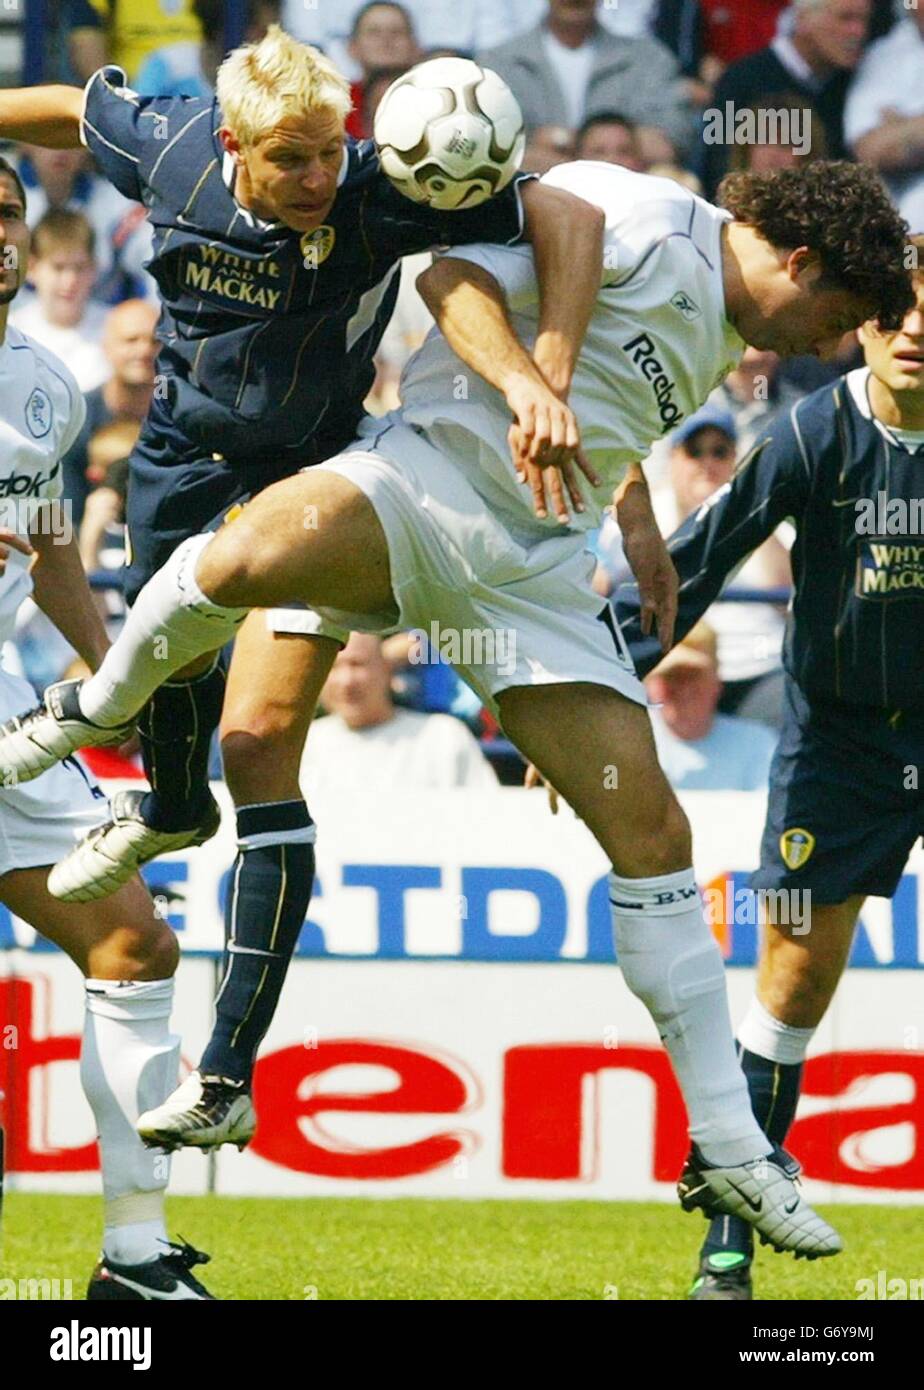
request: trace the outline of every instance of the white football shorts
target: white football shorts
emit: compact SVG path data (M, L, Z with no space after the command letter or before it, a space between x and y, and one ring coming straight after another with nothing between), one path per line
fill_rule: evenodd
M373 451L359 443L324 464L313 466L342 475L358 486L373 505L387 539L396 612L369 615L325 608L317 610L324 621L314 630L335 637L351 630L385 632L408 629L422 630L438 653L451 662L496 715L498 694L510 687L579 682L603 685L644 706L647 698L608 603L591 588L595 562L582 533L553 534L520 544L472 486L460 459L449 465L445 455L416 429L399 422L377 434ZM470 473L477 469L479 442L459 431L459 440L471 442Z
M108 800L75 758L69 758L31 781L12 786L0 785L0 875L15 869L52 865L68 854L89 830L106 819ZM4 721L35 706L37 702L35 691L27 681L0 668L0 721Z

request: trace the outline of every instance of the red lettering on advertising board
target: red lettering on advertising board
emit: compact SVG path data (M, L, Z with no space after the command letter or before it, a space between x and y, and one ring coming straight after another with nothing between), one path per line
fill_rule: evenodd
M912 1078L915 1092L909 1101L871 1107L834 1108L795 1121L786 1144L803 1164L805 1176L826 1182L876 1188L918 1191L924 1189L924 1055L907 1052L858 1051L830 1053L807 1060L803 1076L803 1095L845 1098L855 1083L890 1074ZM850 1142L874 1130L901 1124L910 1125L913 1137L912 1154L904 1163L885 1166L851 1164L844 1158L844 1145L850 1153Z
M459 1115L478 1100L477 1087L463 1063L433 1048L362 1039L323 1040L316 1047L292 1046L263 1056L258 1063L255 1084L259 1126L251 1148L258 1157L303 1173L343 1179L402 1179L442 1168L474 1146L470 1131L444 1130L410 1143L365 1146L329 1134L322 1122L326 1111L369 1115ZM620 1069L645 1075L653 1086L653 1179L672 1183L682 1166L687 1143L686 1114L667 1056L658 1046L624 1046L611 1049L593 1043L543 1043L511 1047L504 1056L502 1175L510 1179L590 1180L584 1099L589 1086L598 1096L601 1073ZM846 1051L810 1058L804 1072L804 1094L831 1099L831 1109L796 1120L787 1144L803 1164L807 1178L886 1191L924 1191L924 1054L909 1051ZM76 1063L81 1045L79 1035L50 1035L47 983L42 977L0 980L0 1091L6 1093L6 1156L8 1170L31 1173L89 1172L99 1168L95 1142L70 1147L51 1144L50 1067L63 1062ZM861 1152L864 1137L886 1127L907 1126L912 1136L910 1155L899 1163L877 1165ZM387 1069L395 1084L361 1092L321 1090L322 1078L335 1067L371 1066ZM851 1107L852 1090L884 1075L907 1078L914 1090L909 1100Z
M6 1165L11 1172L81 1172L98 1168L97 1142L74 1147L51 1146L44 1134L38 1142L39 1147L32 1148L35 1125L30 1123L30 1095L35 1087L44 1090L46 1098L39 1111L45 1129L49 1112L47 1097L48 1076L45 1069L52 1063L79 1060L81 1039L78 1035L34 1036L38 1014L38 991L33 982L18 979L0 980L0 1090L6 1094Z
M600 1072L613 1069L632 1070L650 1076L655 1089L653 1175L657 1181L676 1181L688 1148L686 1110L666 1053L659 1048L642 1046L610 1047L572 1043L527 1045L509 1049L505 1056L502 1172L507 1177L553 1180L592 1179L594 1171L582 1171L584 1088L588 1081L595 1087Z
M425 1173L446 1164L471 1148L471 1136L463 1132L444 1132L404 1145L364 1149L326 1133L319 1120L324 1113L334 1111L375 1114L457 1114L471 1103L473 1087L457 1062L416 1048L375 1041L347 1039L321 1041L312 1049L293 1045L258 1060L253 1091L260 1122L250 1150L268 1160L297 1171L344 1179L394 1179ZM396 1075L399 1082L395 1088L363 1094L320 1091L317 1082L326 1071L351 1064L384 1067Z

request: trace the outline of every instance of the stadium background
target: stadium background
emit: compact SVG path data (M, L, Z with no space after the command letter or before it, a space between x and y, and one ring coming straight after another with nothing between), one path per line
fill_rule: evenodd
M588 836L566 813L553 822L542 797L507 786L490 791L413 789L398 784L387 794L330 796L322 811L317 892L278 1016L263 1048L256 1088L261 1130L247 1154L178 1155L173 1186L179 1192L669 1198L682 1155L680 1100L649 1021L612 970L610 935L600 884L606 866ZM894 901L868 904L840 996L814 1041L792 1150L805 1162L810 1199L920 1203L924 1194L924 1021L919 995L924 955L920 853L916 850ZM72 967L0 908L0 1021L17 1031L0 1042L0 1089L6 1093L8 1181L17 1190L93 1192L96 1166L90 1117L75 1075L83 999ZM740 1018L752 989L757 934L746 904L732 905L757 857L763 794L733 788L682 794L693 823L698 879L727 902L714 925L727 957L733 1013ZM233 856L230 815L220 837L202 851L155 864L146 875L184 946L175 1023L190 1062L206 1038L221 935L222 878ZM719 68L789 31L785 5L723 6L732 19L723 31L715 5L699 9L699 48L677 45L677 61L700 105L716 97ZM68 5L12 0L0 9L0 69L5 84L69 78ZM451 710L465 717L506 783L522 777L522 767L479 710L467 705L443 667L396 670L401 702L424 714ZM757 404L777 407L823 380L815 363L773 364L770 397L725 399L742 439ZM40 628L24 625L18 651L7 654L39 687L62 674L69 660ZM99 592L112 593L119 546L114 524L92 567ZM228 0L223 15L225 43L237 43L252 16L244 0ZM762 630L759 680L771 691L779 670L778 649ZM384 403L417 328L411 311L406 341L383 367ZM903 6L873 5L874 34L908 18ZM674 150L680 175L702 174L702 150ZM547 160L558 136L533 131L533 161ZM768 579L758 605L771 612L782 591ZM856 349L847 343L835 372L856 364ZM652 470L667 487L670 463L663 453ZM646 7L666 24L671 6L653 5ZM120 295L151 293L128 279ZM120 613L114 599L107 610L115 631ZM612 558L601 543L603 572Z

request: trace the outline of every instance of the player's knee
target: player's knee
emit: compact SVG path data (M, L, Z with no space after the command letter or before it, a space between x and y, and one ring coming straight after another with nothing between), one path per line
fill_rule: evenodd
M646 807L632 827L631 840L624 848L632 858L630 877L654 877L688 868L692 862L692 838L688 820L674 794L669 794Z
M256 715L248 719L246 730L237 728L222 735L221 748L225 779L232 797L237 805L278 799L283 796L297 796L301 748L294 745L291 728L287 722L268 713L264 718Z
M155 929L149 929L145 932L141 952L145 973L144 977L151 979L166 979L172 977L178 966L180 955L180 948L175 933L166 923L159 923Z
M257 597L255 590L272 565L272 548L265 537L259 536L249 526L239 523L225 531L221 531L202 553L196 568L196 580L205 595L216 604L228 607L245 607L254 605Z
M89 974L96 977L134 981L168 979L174 975L179 961L180 949L175 934L165 922L153 921L142 926L136 922L127 923L109 934L108 938L97 946L89 963Z

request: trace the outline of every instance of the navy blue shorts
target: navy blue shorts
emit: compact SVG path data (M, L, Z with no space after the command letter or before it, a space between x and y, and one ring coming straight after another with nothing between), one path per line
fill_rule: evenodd
M298 461L250 460L244 466L221 457L199 456L179 460L143 435L131 457L126 512L128 546L123 581L126 601L132 605L144 584L162 567L179 544L191 536L215 528L249 498L271 484L296 473L304 464Z
M753 888L810 890L815 903L837 904L856 894L892 897L915 841L924 833L924 715L855 707L829 702L809 702L794 681L787 677L780 740L771 766L767 815L761 847L761 866L751 879Z

